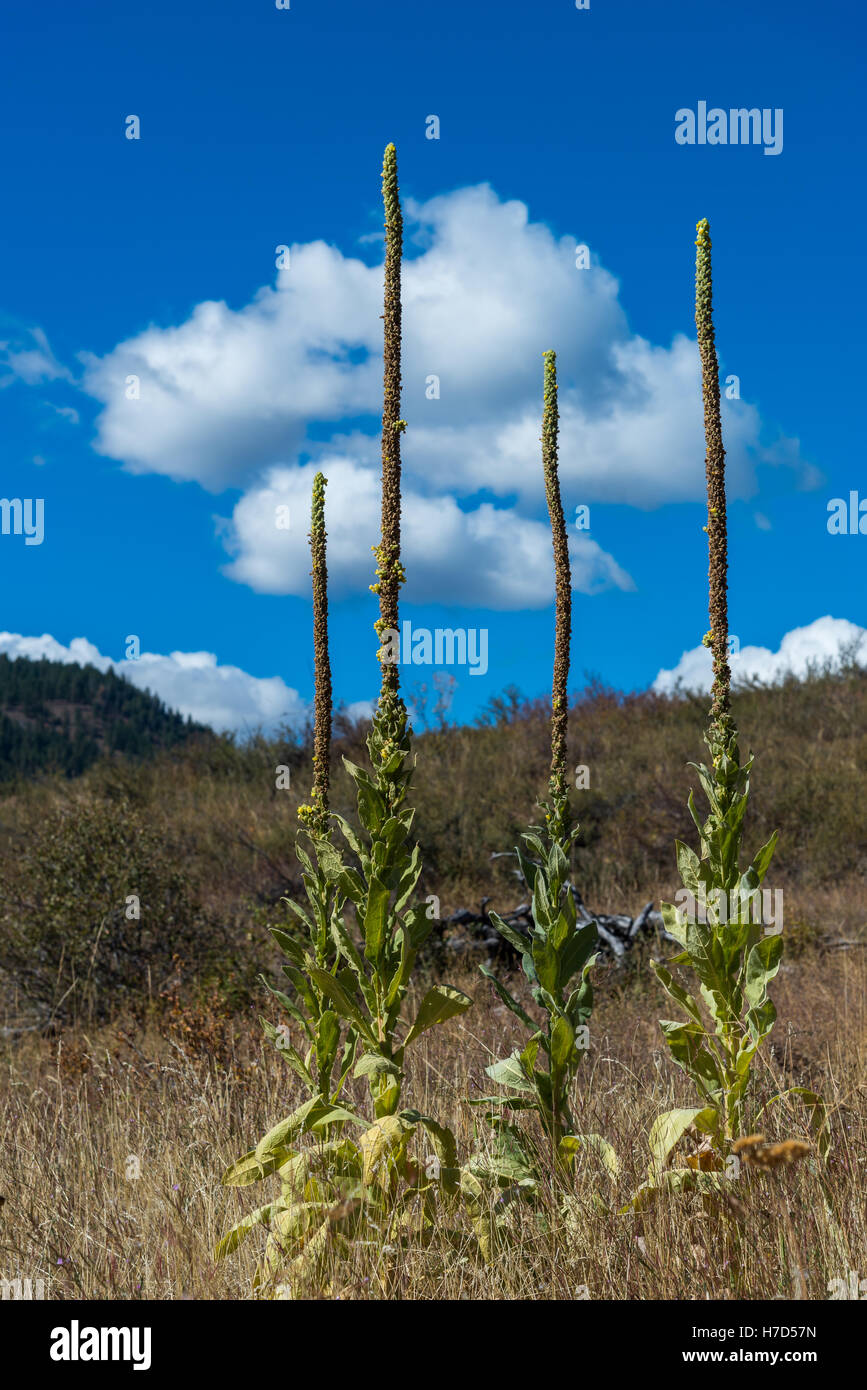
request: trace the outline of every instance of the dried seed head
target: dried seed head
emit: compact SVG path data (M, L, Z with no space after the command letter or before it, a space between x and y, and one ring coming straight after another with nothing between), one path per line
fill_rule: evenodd
M741 1137L733 1141L732 1146L732 1151L737 1155L747 1149L752 1149L765 1142L765 1136L762 1134L754 1134Z
M542 463L553 542L556 593L555 652L552 686L551 744L552 754L549 784L550 809L547 813L552 837L558 840L566 833L569 823L567 764L568 687L571 627L571 571L566 527L560 492L558 469L558 444L559 418L556 371L556 353L549 350L543 354L544 364L542 443Z
M792 1164L806 1157L813 1152L812 1146L804 1141L791 1139L775 1143L766 1143L763 1135L751 1135L734 1141L732 1148L734 1153L742 1157L747 1165L767 1169L771 1169Z
M323 838L330 834L329 807L329 794L332 691L328 636L326 537L324 510L326 479L321 472L316 474L313 484L310 539L312 563L315 683L314 712L314 782L311 794L311 804L298 807L298 818L314 837Z
M711 242L708 220L704 219L697 224L696 285L695 317L701 362L706 446L706 470L708 503L709 595L710 632L705 640L712 650L714 675L710 716L712 730L725 739L733 729L729 711L731 675L728 660L727 561L727 531L725 477L725 452L722 439L719 371L713 322Z
M808 1156L812 1151L812 1145L798 1140L787 1140L776 1144L766 1145L745 1152L744 1160L747 1164L764 1168L775 1168L793 1163Z
M389 144L385 150L382 174L382 189L385 214L386 248L384 275L384 395L382 423L382 539L377 549L376 588L381 603L377 631L399 630L398 613L399 588L405 577L400 560L401 521L401 436L407 424L400 417L401 387L401 273L403 225L399 194L395 145ZM384 661L380 655L381 679L381 699L388 706L393 705L397 696L399 677L396 663Z
M382 424L382 485L381 542L375 549L377 583L371 587L379 596L379 617L374 627L380 642L377 653L381 674L381 690L368 743L375 776L397 751L409 754L406 708L399 694L398 663L387 659L381 642L386 631L399 631L398 591L406 576L400 558L401 524L401 436L407 425L400 415L401 387L401 272L403 228L397 174L396 148L392 143L385 150L382 174L382 189L385 215L386 247L384 275L384 394ZM401 794L397 783L384 778L382 788L391 804Z

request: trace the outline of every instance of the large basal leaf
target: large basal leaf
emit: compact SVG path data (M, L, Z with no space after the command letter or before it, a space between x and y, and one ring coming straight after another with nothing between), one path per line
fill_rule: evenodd
M320 1227L329 1207L329 1203L322 1201L295 1202L274 1215L271 1222L271 1232L284 1251L308 1231Z
M282 1209L283 1203L281 1201L262 1206L238 1222L218 1243L215 1250L215 1259L220 1260L234 1252L255 1226L268 1223L274 1211Z
M272 1154L287 1147L287 1141L311 1126L328 1107L321 1097L314 1096L277 1124L261 1139L254 1150L256 1158L261 1162Z
M350 1123L363 1129L367 1128L368 1122L357 1115L351 1110L341 1105L331 1105L309 1126L310 1132L317 1133L325 1131L332 1125Z
M264 1159L257 1158L255 1150L251 1150L227 1168L221 1179L222 1185L238 1187L248 1186L263 1179L273 1173L291 1157L291 1151L287 1149L276 1149Z
M470 1166L472 1173L483 1178L522 1185L535 1184L537 1177L535 1167L527 1148L525 1137L517 1127L504 1122L499 1122L490 1153L473 1159Z
M450 1128L440 1124L431 1117L422 1114L415 1110L406 1110L401 1112L401 1117L413 1124L424 1128L432 1143L440 1165L439 1182L443 1190L450 1195L458 1191L459 1179L456 1139Z
M371 1125L360 1138L359 1144L363 1157L362 1179L366 1185L370 1184L380 1171L382 1164L401 1153L413 1131L414 1125L400 1116L392 1114L384 1116Z
M423 1031L465 1011L471 1007L473 1002L471 998L459 990L447 985L436 985L429 990L421 1002L416 1018L404 1042L404 1048L414 1041Z
M621 1168L620 1162L616 1152L612 1145L600 1135L593 1133L576 1135L566 1135L560 1140L559 1149L565 1155L572 1157L583 1148L596 1152L602 1161L611 1178L615 1179L619 1176Z
M724 1189L725 1179L720 1173L697 1171L691 1168L665 1170L641 1185L621 1214L633 1211L640 1212L649 1209L661 1193L678 1193L686 1191L696 1191L707 1194L718 1193Z
M651 1128L649 1136L652 1170L661 1172L669 1155L691 1125L708 1134L713 1134L718 1124L718 1113L713 1107L678 1108L664 1113L655 1120Z

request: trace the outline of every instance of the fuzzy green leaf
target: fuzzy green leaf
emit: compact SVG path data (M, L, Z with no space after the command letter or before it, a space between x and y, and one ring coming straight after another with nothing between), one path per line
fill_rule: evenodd
M404 1048L414 1041L422 1032L467 1010L472 1006L473 1000L462 992L448 985L436 985L428 991L421 1003L415 1020L404 1042Z
M528 1077L520 1060L520 1056L517 1052L504 1059L486 1067L485 1072L491 1079L500 1084L524 1092L534 1092L535 1088L532 1081Z
M671 1110L660 1115L652 1125L649 1136L649 1144L653 1169L658 1171L662 1170L669 1155L691 1125L708 1134L713 1134L718 1121L718 1112L713 1107L697 1107Z
M388 929L390 893L388 887L374 875L370 880L367 905L363 925L366 958L376 967L382 956Z

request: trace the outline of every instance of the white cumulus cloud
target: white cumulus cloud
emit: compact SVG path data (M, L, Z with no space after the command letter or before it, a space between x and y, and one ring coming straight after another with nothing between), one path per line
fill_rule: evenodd
M226 568L226 574L260 592L310 594L309 513L313 474L320 466L327 477L326 513L330 591L335 598L364 589L372 580L371 536L377 536L380 517L380 484L378 470L337 456L298 468L274 468L239 500L230 519L221 523L227 548L237 557ZM487 503L465 512L451 495L424 496L411 488L404 493L402 508L402 550L408 573L406 597L412 601L503 609L542 607L553 597L553 567L548 524ZM578 535L571 540L574 588L588 594L615 587L626 590L634 587L630 576L592 539Z
M502 608L536 606L550 596L540 528L546 525L539 447L543 350L558 351L561 479L566 507L600 501L646 507L704 497L704 442L697 347L685 335L659 346L630 333L616 278L593 255L590 269L576 267L577 236L558 237L544 224L531 222L526 205L480 185L406 205L407 253L403 270L403 391L407 564L416 594ZM334 476L329 495L330 560L340 586L369 581L369 545L378 538L377 447L382 384L382 270L320 241L291 246L289 264L238 310L216 300L200 304L178 326L150 326L101 357L82 353L84 389L101 404L94 447L131 470L195 481L215 494L234 486L244 492L224 530L231 578L268 592L307 593L307 558L271 526L266 514L276 492L287 492L302 515L309 499L309 460L328 461ZM817 475L789 437L766 440L759 410L747 401L723 401L730 497L752 496L759 463L788 468L801 486L815 485ZM575 547L578 587L586 591L631 583L615 560L585 536Z
M403 361L406 467L426 490L515 492L539 500L538 438L543 350L555 346L559 356L563 479L582 483L586 499L624 500L644 506L703 495L703 444L697 346L680 335L666 348L630 334L615 277L600 264L575 268L575 236L557 238L518 201L503 202L484 184L407 206L407 220L424 249L403 263ZM381 408L381 266L370 267L320 242L292 246L290 264L238 311L213 300L199 305L182 325L150 327L101 358L83 353L85 388L102 404L96 446L134 470L196 480L213 491L240 484L270 465L286 463L311 444L307 427L370 415L372 430ZM795 440L763 446L759 413L746 402L724 401L732 494L753 489L755 462L769 458L803 470ZM140 398L128 399L127 377L139 377ZM430 376L439 378L439 398L426 398Z
M733 685L754 679L772 685L790 673L800 677L807 675L811 668L838 665L842 655L853 654L858 663L867 666L867 630L847 620L824 616L803 627L795 628L784 636L777 651L758 646L742 646L730 661ZM709 649L700 645L683 653L675 668L659 670L652 688L660 693L671 693L679 687L686 691L709 692L712 682L712 657Z

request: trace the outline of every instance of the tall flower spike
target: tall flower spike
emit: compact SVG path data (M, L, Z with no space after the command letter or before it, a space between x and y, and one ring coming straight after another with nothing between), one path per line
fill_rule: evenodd
M382 533L380 546L375 551L377 559L377 584L371 587L379 594L380 616L375 627L381 643L386 632L398 632L398 596L404 573L400 559L401 487L401 458L400 437L407 423L400 418L401 386L401 271L403 226L398 187L396 149L392 143L385 150L382 177L386 238L384 282L384 395L382 425ZM397 662L387 659L381 646L378 654L381 667L381 700L387 712L399 713Z
M313 481L310 540L312 569L315 682L314 713L314 772L311 804L299 807L298 818L315 838L327 838L330 832L329 798L332 692L331 673L328 640L328 621L326 535L324 512L326 477L319 471Z
M712 733L726 742L731 735L730 696L731 675L728 658L727 565L727 527L725 481L725 452L722 439L719 373L713 322L711 242L708 220L703 218L697 225L696 248L696 300L695 317L701 361L706 447L706 468L708 507L707 529L709 549L709 608L710 630L704 641L712 649L714 674L710 715Z
M570 661L571 613L571 574L567 533L561 498L558 471L558 440L559 418L556 373L556 355L553 350L543 353L544 365L542 457L547 501L553 541L556 593L555 651L552 686L551 742L552 756L549 786L551 802L549 827L553 838L563 838L569 827L567 762L568 684Z

